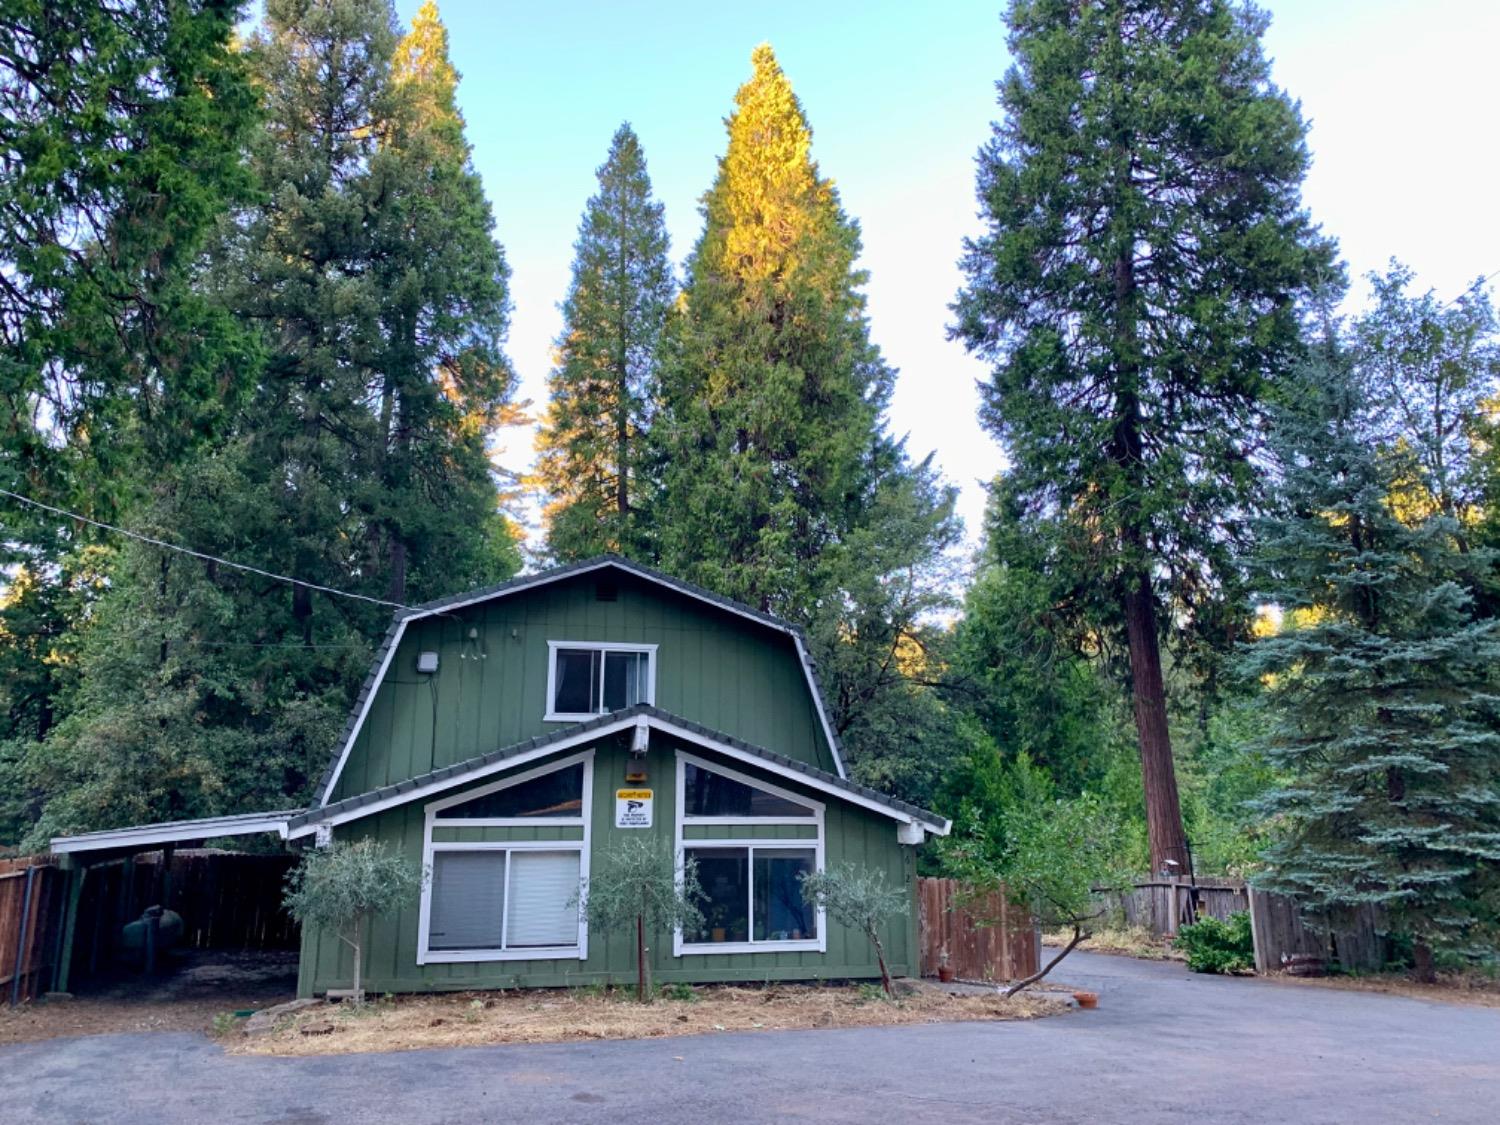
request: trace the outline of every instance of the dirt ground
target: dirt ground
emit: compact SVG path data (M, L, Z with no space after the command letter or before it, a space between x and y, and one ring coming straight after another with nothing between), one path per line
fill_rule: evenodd
M1066 1010L1066 994L1024 994L1008 1002L991 989L957 996L931 983L902 981L897 1001L883 1000L870 987L778 985L749 987L704 986L641 1005L631 989L599 990L589 989L450 994L375 1000L359 1010L347 1004L320 1005L294 1013L270 1033L253 1037L231 1032L221 1040L232 1054L310 1055L512 1043L545 1043L584 1040L654 1038L735 1031L880 1026L974 1020L1029 1019Z
M0 1044L73 1036L121 1032L178 1030L207 1031L217 1013L258 1009L291 999L296 989L297 953L234 953L217 951L177 953L159 976L150 980L123 974L71 999L51 999L23 1004L15 1008L0 1007Z
M1143 928L1123 927L1102 927L1091 932L1088 939L1077 948L1089 952L1134 957L1139 959L1185 961L1187 957L1166 937L1158 937ZM1061 930L1044 934L1044 944L1053 947L1064 947L1072 935L1070 930Z
M1422 984L1401 973L1386 973L1361 976L1332 976L1317 978L1295 977L1277 973L1269 979L1297 986L1389 994L1414 999L1500 1008L1500 978L1476 972L1461 974L1440 974L1436 984Z

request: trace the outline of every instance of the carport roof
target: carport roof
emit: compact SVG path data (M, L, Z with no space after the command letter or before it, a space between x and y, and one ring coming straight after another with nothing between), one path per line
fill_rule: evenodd
M56 854L66 854L114 849L142 848L160 844L269 832L275 832L284 839L287 834L287 821L304 810L293 809L275 812L252 813L141 825L52 838L51 851Z

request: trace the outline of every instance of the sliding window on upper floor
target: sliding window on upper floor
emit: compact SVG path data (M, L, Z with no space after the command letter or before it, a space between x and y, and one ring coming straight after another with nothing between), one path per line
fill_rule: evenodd
M655 704L656 646L610 643L549 641L549 661L546 721L579 721L640 704Z

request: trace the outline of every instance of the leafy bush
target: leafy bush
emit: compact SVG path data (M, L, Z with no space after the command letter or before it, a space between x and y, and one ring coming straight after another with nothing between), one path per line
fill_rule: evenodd
M1175 939L1175 944L1187 954L1187 965L1193 972L1216 973L1229 973L1254 968L1254 949L1249 915L1245 912L1236 912L1226 921L1208 917L1182 928Z

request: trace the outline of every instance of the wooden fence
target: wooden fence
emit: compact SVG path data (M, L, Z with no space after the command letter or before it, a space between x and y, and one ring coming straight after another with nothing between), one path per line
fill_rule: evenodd
M58 939L63 908L66 877L47 857L22 857L17 859L0 860L0 1002L13 1004L38 998L49 987L58 952Z
M1140 881L1126 892L1102 891L1097 894L1108 916L1122 918L1127 926L1145 929L1157 936L1174 936L1179 927L1206 915L1226 921L1231 914L1249 910L1249 901L1245 885L1242 881L1223 879L1200 879L1194 884L1186 879L1157 878Z
M1249 908L1254 938L1256 971L1260 973L1280 972L1291 958L1315 958L1328 968L1336 967L1346 971L1371 972L1384 968L1389 954L1388 942L1379 931L1381 919L1377 910L1368 904L1352 917L1316 927L1309 924L1293 898L1252 889L1249 893Z
M945 949L949 966L960 980L1016 980L1040 970L1041 933L1028 911L1008 902L1003 894L994 893L971 900L964 896L964 885L955 879L919 878L918 883L920 906L921 973L925 976L936 975Z

